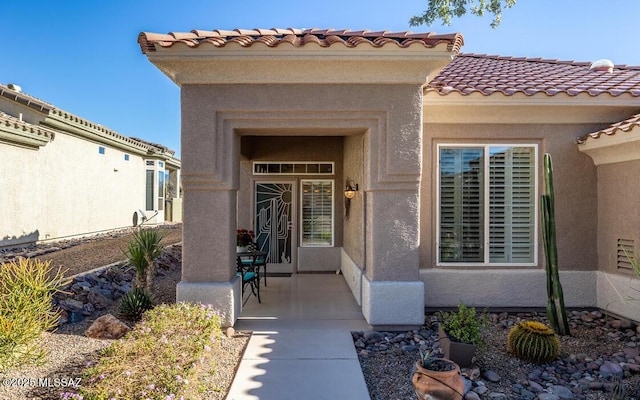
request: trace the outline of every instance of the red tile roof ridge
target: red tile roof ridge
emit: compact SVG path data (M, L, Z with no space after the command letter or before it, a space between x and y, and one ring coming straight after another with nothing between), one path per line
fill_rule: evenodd
M612 124L608 127L604 129L585 135L577 139L578 144L583 144L589 139L598 139L603 135L610 136L614 135L619 132L628 132L640 125L640 114L636 114L622 121Z
M182 43L189 47L197 47L204 42L219 47L224 47L227 43L234 42L243 47L249 47L257 42L261 42L270 47L275 47L285 41L297 47L313 42L323 47L329 47L336 43L341 43L348 47L355 47L362 43L368 43L375 47L382 47L390 42L402 47L407 47L415 43L421 43L428 48L432 48L443 43L447 44L447 50L458 53L464 42L463 36L459 33L437 34L433 32L415 33L411 31L402 31L398 32L361 30L353 31L349 29L342 29L338 30L331 28L326 29L314 28L301 29L293 28L273 28L267 29L258 28L252 29L216 30L193 30L189 32L170 32L166 34L147 32L140 32L138 36L138 42L143 53L156 52L156 45L167 49L177 43Z
M545 63L580 66L590 66L592 62L588 61L560 60L537 57L511 56L497 55L478 53L466 53L462 52L457 55L457 57L465 57L482 58L509 61L521 61ZM636 66L623 64L614 64L614 69L621 69L640 70L640 65Z

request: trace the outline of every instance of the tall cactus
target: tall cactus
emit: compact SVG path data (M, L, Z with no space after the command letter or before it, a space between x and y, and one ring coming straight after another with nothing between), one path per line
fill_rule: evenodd
M542 228L542 235L546 260L545 267L546 271L548 300L547 305L547 313L549 320L551 326L558 335L570 335L569 327L564 305L563 292L559 277L558 268L558 258L556 242L555 216L554 205L553 170L551 156L547 153L544 154L544 171L545 193L540 197Z

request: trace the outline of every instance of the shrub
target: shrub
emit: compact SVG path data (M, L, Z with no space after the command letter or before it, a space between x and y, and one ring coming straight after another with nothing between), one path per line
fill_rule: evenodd
M52 296L66 283L60 270L54 273L49 262L20 258L18 260L0 265L0 372L25 364L40 362L45 354L40 345L42 333L56 327L60 312L52 308Z
M221 334L219 314L209 306L180 303L171 305L161 305L145 313L141 321L122 339L114 342L105 349L96 365L86 370L81 395L87 400L116 398L121 399L155 399L180 398L189 388L190 382L197 387L196 376L204 357L218 341Z
M557 336L553 330L548 326L542 323L534 321L522 321L513 327L509 332L507 338L507 346L509 351L519 358L525 360L539 363L552 361L558 357L560 344Z
M141 287L137 287L123 295L119 309L121 317L131 321L136 321L140 320L144 312L151 310L154 306L152 295L145 289Z
M482 344L482 330L485 328L487 320L485 312L478 314L474 307L469 307L461 303L458 307L458 311L446 312L440 312L440 322L444 331L454 340L459 342L477 345Z
M133 239L129 242L127 251L125 252L130 262L136 270L136 287L140 287L144 286L149 292L153 292L153 282L155 274L155 269L154 260L162 254L164 247L160 243L164 236L156 229L142 229L142 228L133 232Z

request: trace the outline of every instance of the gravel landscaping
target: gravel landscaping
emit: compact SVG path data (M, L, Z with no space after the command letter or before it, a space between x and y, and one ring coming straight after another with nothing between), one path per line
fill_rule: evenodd
M506 341L508 330L520 320L534 320L547 323L546 315L537 312L509 313L490 313L488 325L484 332L485 344L480 348L473 367L462 370L469 392L465 395L465 400L482 399L554 400L563 399L612 399L627 400L640 398L640 334L637 327L626 321L610 317L597 310L571 311L570 322L572 336L560 337L561 347L561 357L553 362L539 365L519 360L507 352ZM441 354L439 344L436 318L432 315L427 315L424 329L405 332L357 332L353 335L359 358L372 400L395 400L416 398L410 379L416 361L420 359L419 348Z

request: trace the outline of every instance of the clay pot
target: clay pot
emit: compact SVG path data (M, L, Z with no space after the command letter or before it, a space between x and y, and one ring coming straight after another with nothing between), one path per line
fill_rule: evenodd
M464 381L459 366L451 360L445 359L439 359L437 363L449 364L452 366L452 370L442 371L430 370L422 367L421 361L416 361L416 372L413 374L412 381L418 400L462 400L464 393Z

